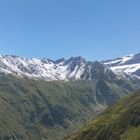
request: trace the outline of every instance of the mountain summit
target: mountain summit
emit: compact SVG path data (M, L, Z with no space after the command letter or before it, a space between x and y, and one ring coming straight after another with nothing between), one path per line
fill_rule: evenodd
M9 55L0 55L0 73L11 74L20 76L24 76L34 78L39 78L47 81L58 80L68 80L73 79L71 80L88 79L92 79L93 77L93 72L98 69L96 68L99 67L105 70L110 69L102 63L98 62L89 62L84 59L85 58L79 57L72 57L66 60L64 59L60 59L55 61L48 59L44 58L41 60L33 58L34 59L27 59L22 57Z
M117 74L124 73L130 75L140 76L140 53L136 53L138 54L132 54L117 58L117 59L110 60L104 61L102 62L104 63L108 66Z
M125 75L134 76L140 76L140 53L136 54L133 54L117 58L118 59L103 61L101 62L97 61L93 62L89 61L87 61L83 58L79 56L77 57L72 57L66 60L63 58L55 61L53 60L44 58L41 60L33 58L34 59L27 59L22 57L11 55L0 55L0 73L10 74L25 77L29 77L38 79L42 79L47 81L62 80L66 81L69 80L92 80L102 74L106 75L110 76L110 73L114 78L115 74L117 76Z

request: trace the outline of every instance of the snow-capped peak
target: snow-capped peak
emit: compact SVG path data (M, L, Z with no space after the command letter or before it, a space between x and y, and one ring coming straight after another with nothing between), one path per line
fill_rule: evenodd
M0 55L0 73L11 74L17 75L20 76L25 76L33 78L40 78L48 81L53 80L67 80L71 79L75 80L84 79L94 79L98 76L95 75L102 75L103 73L106 78L105 74L108 74L113 75L112 72L118 75L135 75L140 77L140 53L138 54L133 54L124 56L113 60L109 60L101 62L97 62L97 61L93 62L87 61L83 58L79 56L77 57L72 57L68 59L63 58L55 61L47 58L39 59L34 58L30 59L25 59L27 58L11 55Z
M135 54L131 54L129 55L123 56L113 60L109 60L105 61L105 64L108 65L112 66L113 65L122 65L128 61L132 59L134 59L132 58L136 55Z
M86 61L84 58L80 57L71 57L70 59L66 60L63 58L55 61L48 59L44 58L41 60L35 58L29 59L23 58L23 57L8 55L0 55L0 71L1 73L12 74L23 76L26 76L36 78L40 78L46 80L62 80L75 79L79 79L82 73L84 67L86 63Z
M140 76L140 53L136 53L138 54L132 54L117 58L118 59L103 61L104 63L105 64L109 66L112 70L113 71L117 74L125 73L126 74L131 75Z

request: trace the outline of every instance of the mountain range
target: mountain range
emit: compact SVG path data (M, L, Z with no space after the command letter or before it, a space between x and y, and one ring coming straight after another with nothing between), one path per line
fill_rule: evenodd
M137 90L140 86L140 77L138 72L140 68L139 65L139 59L140 53L135 55L130 55L118 58L114 60L100 61L93 61L95 62L87 61L81 57L72 57L69 59L60 59L55 61L44 58L41 60L33 58L34 59L27 59L22 57L10 55L1 55L0 58L0 139L5 140L42 140L60 140L64 137L70 134L96 116L108 107L112 105L122 98ZM135 64L135 72L133 67ZM122 68L126 66L126 70ZM118 64L113 62L118 61Z
M129 75L134 76L140 77L140 53L136 54L133 54L117 58L117 59L102 61L101 62L95 61L94 62L90 61L86 61L84 58L80 57L70 57L72 58L66 60L64 59L60 59L55 61L48 59L44 58L41 60L33 58L34 59L27 59L22 57L10 55L0 55L0 73L12 74L14 75L23 76L40 79L47 80L45 81L62 80L66 81L69 80L93 80L94 76L92 76L94 72L95 69L103 69L104 67L104 72L107 72L111 70L112 72L119 76Z

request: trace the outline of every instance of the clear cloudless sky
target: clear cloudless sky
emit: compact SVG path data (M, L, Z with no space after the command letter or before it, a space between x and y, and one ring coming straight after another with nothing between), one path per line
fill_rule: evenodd
M47 57L53 59L63 58L68 58L72 56L80 56L84 57L89 60L100 60L113 58L127 54L140 52L140 0L0 0L0 54L10 54L23 56L27 58L31 58L34 57L38 58Z

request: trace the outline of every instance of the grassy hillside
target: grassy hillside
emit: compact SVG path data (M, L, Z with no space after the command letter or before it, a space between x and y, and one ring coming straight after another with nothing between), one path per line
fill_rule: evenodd
M140 90L134 93L134 94L123 99L116 104L109 108L105 110L102 114L97 116L96 119L93 120L87 124L76 133L70 138L67 139L70 140L140 140Z
M120 80L108 81L98 79L95 81L86 81L64 82L57 82L59 81L48 82L26 78L20 78L8 75L0 75L0 139L5 140L10 140L8 139L17 140L58 140L62 138L66 135L72 132L83 124L90 120L94 117L101 111L122 97L128 94L129 91L134 91L138 87L139 83L135 82L125 81Z

